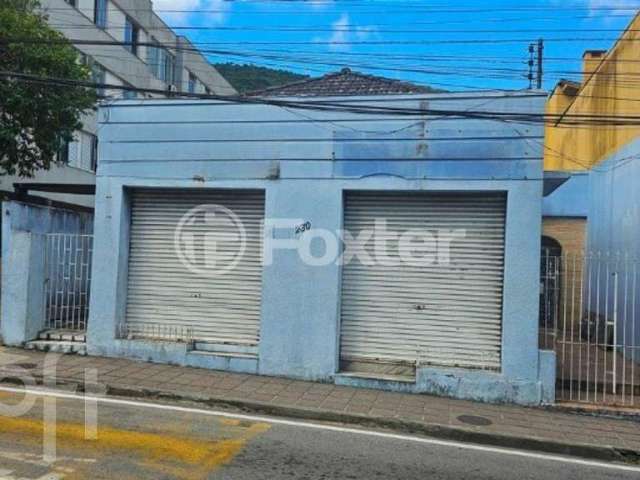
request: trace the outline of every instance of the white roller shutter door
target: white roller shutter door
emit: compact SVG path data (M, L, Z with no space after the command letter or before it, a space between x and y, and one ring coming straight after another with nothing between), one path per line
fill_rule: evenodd
M185 190L151 189L132 191L128 289L126 319L128 331L147 333L157 332L162 337L168 332L190 330L195 341L255 346L259 342L262 272L262 225L264 218L264 192L237 190ZM238 257L241 245L235 225L222 215L206 216L198 207L204 205L220 205L232 211L243 224L246 234L245 253ZM193 239L191 249L186 253L187 265L177 252L174 241L176 228L183 216L194 209L193 219L182 226L181 239ZM235 258L239 259L235 267L220 275L216 269L230 265Z
M355 239L367 229L374 229L376 219L386 220L387 230L401 234L412 229L425 230L438 237L438 257L409 265L398 257L398 241L391 239L386 250L392 261L384 262L376 261L373 236L364 247L374 260L373 264L357 257L343 266L341 317L341 359L347 362L373 362L412 365L417 363L478 368L500 369L501 360L501 331L506 197L501 194L483 194L357 193L346 194L344 228L352 233L345 242L346 251L353 250ZM464 230L464 238L454 238L450 245L450 259L446 262L445 235L454 230Z

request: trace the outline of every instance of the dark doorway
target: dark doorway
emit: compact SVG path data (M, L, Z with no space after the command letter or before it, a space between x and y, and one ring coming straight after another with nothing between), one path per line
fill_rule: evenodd
M546 329L553 329L558 323L560 293L561 289L561 263L562 247L556 240L550 237L543 236L541 243L541 252L540 303L539 320L540 326Z

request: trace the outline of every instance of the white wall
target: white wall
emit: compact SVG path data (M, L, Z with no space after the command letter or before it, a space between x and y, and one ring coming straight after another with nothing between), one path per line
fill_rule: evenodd
M108 2L107 21L107 31L112 37L118 41L124 41L124 29L126 18L125 13L121 10L114 4L112 2Z
M77 10L93 22L94 17L94 13L95 5L94 0L76 0L77 6Z
M122 86L126 84L123 81L115 75L108 71L107 70L105 77L105 83L112 85L117 85ZM105 95L110 98L122 98L124 91L119 89L105 89Z

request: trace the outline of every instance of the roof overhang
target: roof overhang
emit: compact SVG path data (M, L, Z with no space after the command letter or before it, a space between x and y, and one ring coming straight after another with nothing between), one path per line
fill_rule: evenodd
M32 183L14 183L14 189L17 194L26 194L31 191L66 194L89 195L95 195L95 184L76 184L54 183L40 183L34 182Z
M571 173L567 172L553 171L545 171L543 179L543 196L546 197L550 195L561 186L571 178Z

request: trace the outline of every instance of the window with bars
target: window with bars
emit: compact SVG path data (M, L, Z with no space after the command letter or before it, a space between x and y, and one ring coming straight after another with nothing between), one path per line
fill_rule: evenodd
M164 81L168 84L175 84L175 59L173 55L165 49L162 49L162 76L159 78Z
M197 78L193 74L189 72L188 87L188 92L191 93L196 93L197 82Z
M106 72L105 68L91 59L89 63L89 67L91 68L91 79L93 83L102 84L106 84ZM97 87L97 93L100 97L105 95L105 87Z
M169 84L175 84L175 57L158 42L152 37L150 42L154 45L147 47L147 61L149 70L159 79Z
M160 54L160 46L158 42L151 36L150 43L151 45L147 47L147 63L148 67L152 74L159 78Z
M125 48L131 52L132 54L137 55L138 53L139 31L139 27L128 17L126 17L125 24L124 38Z
M62 145L60 147L57 153L56 158L57 162L61 163L62 164L69 164L69 160L70 142L66 141L64 141Z
M95 172L97 165L97 144L98 140L96 135L85 131L76 131L74 134L74 139L65 146L65 150L62 154L61 162L62 161L72 167Z
M98 160L98 137L94 135L91 135L91 143L90 164L90 168L93 172L97 172Z

